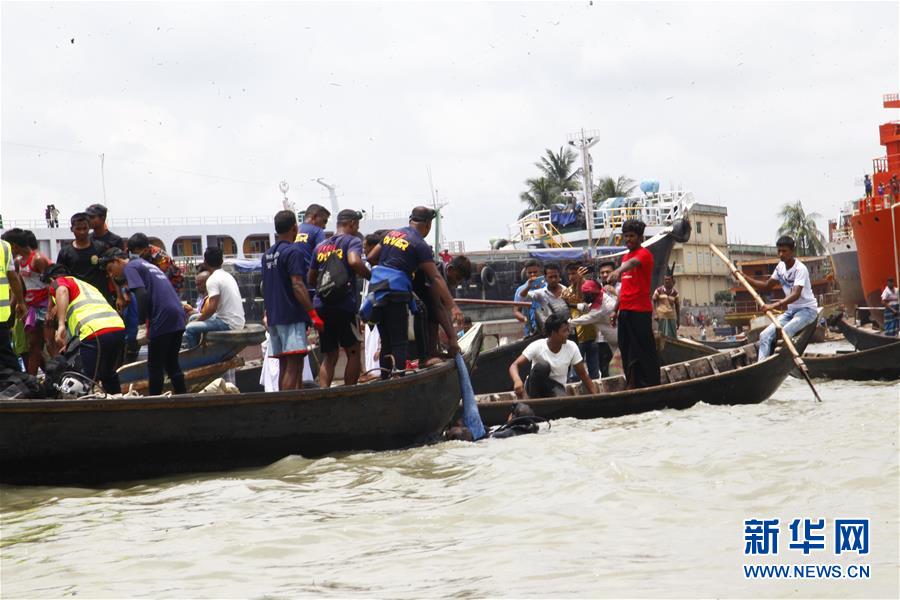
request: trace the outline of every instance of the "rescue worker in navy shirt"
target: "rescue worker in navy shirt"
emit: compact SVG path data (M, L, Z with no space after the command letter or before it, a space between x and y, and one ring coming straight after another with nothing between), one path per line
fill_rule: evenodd
M382 378L389 378L393 370L405 370L408 344L408 306L412 302L413 276L419 269L430 281L442 304L448 306L454 304L445 280L436 269L432 252L424 238L430 232L432 221L436 215L435 210L422 206L413 209L409 219L409 226L388 232L381 241L368 255L368 262L377 265L373 268L368 297L362 311L363 318L376 322L381 339L380 365L382 369ZM451 356L459 352L455 331L448 313L441 323L447 337Z
M314 249L326 239L324 229L330 217L330 211L318 204L313 203L308 206L304 215L304 222L300 224L294 241L299 252L300 261L299 263L300 275L304 283L307 282L308 269L315 260ZM312 296L315 290L310 288L308 293Z

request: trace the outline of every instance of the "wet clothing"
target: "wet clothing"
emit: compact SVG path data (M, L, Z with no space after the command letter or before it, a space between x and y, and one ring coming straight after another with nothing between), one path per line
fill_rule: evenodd
M652 309L650 287L654 262L652 255L646 248L640 247L634 251L627 253L622 260L623 264L633 258L638 260L640 264L636 267L626 272L621 275L621 287L619 305L620 310L651 313Z
M357 275L350 267L348 259L350 253L354 253L362 257L364 253L361 240L357 236L346 234L339 234L322 242L315 247L313 258L313 264L320 277L325 271L327 261L332 254L336 254L341 261L348 277L348 281L342 297L334 303L324 301L317 295L313 300L313 304L317 311L325 306L338 309L355 314L359 307L359 295L357 291Z
M622 361L622 365L629 388L637 388L660 385L660 366L655 341L652 330L652 313L648 311L642 311L620 310L618 317L618 340Z
M324 230L313 224L304 222L300 224L295 241L296 248L299 252L299 264L300 274L303 279L305 285L307 281L307 273L310 265L314 258L314 249L325 240L325 235Z
M164 273L154 265L142 259L136 259L128 262L124 270L128 288L132 291L142 288L146 290L147 312L150 322L147 333L149 339L184 331L185 327L185 317L183 308L177 294ZM182 336L178 334L179 344Z
M262 268L263 293L268 326L297 323L310 324L310 318L293 293L292 276L298 276L305 279L307 267L304 263L304 256L300 244L279 240L265 252L261 259Z
M100 260L106 248L101 242L90 240L86 248L78 248L70 244L61 249L56 259L56 263L66 267L73 277L90 284L107 297L108 281L107 275L100 265Z
M489 433L487 437L501 439L528 434L535 434L539 432L538 422L545 420L538 417L518 417L496 428Z

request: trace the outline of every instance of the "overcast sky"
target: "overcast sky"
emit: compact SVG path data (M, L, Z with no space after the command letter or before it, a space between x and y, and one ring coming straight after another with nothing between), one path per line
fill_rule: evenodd
M522 207L518 197L545 147L558 148L580 127L600 129L603 141L592 150L596 173L651 179L692 190L700 202L726 204L731 241L772 243L780 204L798 199L828 219L861 190L858 181L882 152L876 126L899 116L881 107L881 94L898 91L898 3L581 3L112 3L2 3L2 217L43 218L43 206L53 201L66 215L102 198L99 153L105 153L106 197L112 216L274 214L280 207L279 180L286 179L299 206L326 198L315 176L337 184L342 207L403 211L430 199L426 168L430 166L439 195L451 203L445 212L447 240L464 240L468 249L486 249L489 237L504 237Z

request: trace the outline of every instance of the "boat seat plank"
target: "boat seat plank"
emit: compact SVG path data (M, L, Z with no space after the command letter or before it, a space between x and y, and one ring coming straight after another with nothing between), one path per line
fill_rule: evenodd
M689 374L692 379L712 375L714 372L711 363L704 358L692 361L687 364L688 368Z
M721 373L733 370L734 368L730 355L724 353L720 353L715 355L708 357L714 364L717 371Z
M600 392L605 393L619 392L625 390L626 386L626 379L624 375L618 375L601 379L599 387Z
M685 363L677 363L679 364L670 365L662 368L665 370L667 382L673 383L685 381L691 378Z

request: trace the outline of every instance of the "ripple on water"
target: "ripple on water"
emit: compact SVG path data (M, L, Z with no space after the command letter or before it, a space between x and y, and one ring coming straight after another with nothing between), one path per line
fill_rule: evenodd
M560 420L539 435L471 444L454 442L403 451L339 455L314 460L291 456L261 469L146 481L106 490L0 487L2 536L0 569L5 597L64 596L349 596L432 597L537 596L897 596L899 386L885 383L817 382L824 403L814 403L804 382L789 379L766 404L734 407L698 405L687 411L664 411L607 420ZM782 518L862 516L872 518L872 579L864 582L769 582L751 585L742 578L743 519L763 516Z

